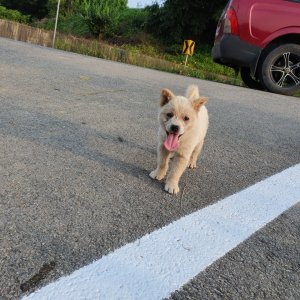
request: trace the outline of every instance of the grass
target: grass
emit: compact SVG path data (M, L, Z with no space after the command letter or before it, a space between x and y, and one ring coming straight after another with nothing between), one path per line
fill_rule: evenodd
M130 52L121 48L112 46L104 43L100 43L96 40L81 39L72 37L63 36L59 36L56 41L55 47L62 50L69 51L101 58L135 65L143 67L151 68L159 70L172 72L177 73L181 73L181 66L163 59L156 58L139 53Z
M198 54L190 58L188 65L185 68L184 64L185 56L181 55L164 55L149 47L145 50L141 51L140 49L127 46L119 47L115 47L107 44L96 42L98 41L66 37L59 37L54 46L59 49L97 57L121 62L168 72L175 73L187 76L242 86L243 84L239 76L236 76L234 72L229 68L215 64L208 53Z
M192 56L188 57L187 64L186 68L189 76L205 79L226 83L242 86L243 84L239 76L235 74L234 70L228 67L217 64L213 62L210 52L203 50L203 52L197 52ZM167 59L183 66L185 63L185 55L167 55L166 58Z
M241 86L243 86L243 83L240 77L236 75L233 69L216 63L212 61L210 50L208 47L203 48L194 53L194 55L189 57L188 58L187 66L185 68L185 55L181 54L181 45L173 46L172 49L173 54L167 54L162 47L144 44L134 45L127 44L120 47L127 50L132 53L149 55L149 56L157 58L168 61L177 65L179 70L182 75L204 79Z

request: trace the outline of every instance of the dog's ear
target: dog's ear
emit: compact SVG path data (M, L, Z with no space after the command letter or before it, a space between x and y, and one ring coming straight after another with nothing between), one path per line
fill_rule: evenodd
M171 99L175 97L175 95L168 89L162 89L161 93L161 97L160 104L161 107L168 103Z
M192 101L192 104L195 110L198 111L200 110L201 106L207 103L208 99L207 97L201 97L196 100Z
M191 100L195 100L199 98L199 91L198 86L194 85L190 85L187 89L186 94L186 98L190 99Z

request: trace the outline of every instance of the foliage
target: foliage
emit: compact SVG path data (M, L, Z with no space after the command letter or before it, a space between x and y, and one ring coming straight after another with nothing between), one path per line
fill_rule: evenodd
M91 37L90 29L84 17L80 14L76 14L74 15L68 15L62 18L58 24L58 30L68 34L71 34L77 36Z
M214 63L211 57L210 53L207 48L207 50L203 50L200 52L196 52L193 56L188 58L188 61L187 66L191 69L196 70L199 72L215 74L223 75L231 78L235 78L236 77L235 73L233 69L219 64ZM184 65L185 61L185 56L183 55L166 55L165 58L170 61L173 62L183 65Z
M59 20L59 29L65 32L84 36L99 35L126 42L139 43L140 37L146 33L160 39L165 44L169 46L171 50L173 44L181 44L184 39L192 39L196 41L196 45L205 42L212 42L217 21L221 12L228 0L184 0L165 0L161 7L156 3L143 9L135 9L127 8L127 0L61 0ZM21 12L32 15L36 18L46 17L49 21L43 24L51 26L55 17L58 0L0 0L6 7L17 9Z
M59 16L67 16L76 15L75 5L74 0L61 0L60 3L60 10ZM45 17L49 18L52 18L56 16L58 1L59 0L47 0L47 5L48 15ZM100 1L102 0L97 0Z
M83 16L79 14L69 15L64 16L64 14L60 15L57 27L58 31L66 34L70 34L76 36L88 38L91 37L91 33L88 25L86 21ZM34 26L48 30L53 30L55 25L55 18L50 18L52 19L45 19L41 21L37 22L34 23Z
M40 19L46 16L48 12L47 6L48 0L0 0L0 5L4 6L9 9L17 10L23 14L28 15L30 15L35 18Z
M82 15L86 20L91 32L96 35L102 33L106 34L113 30L117 26L119 17L122 11L126 9L127 5L127 0L74 0L73 3L76 12Z
M11 20L22 23L28 23L29 21L29 16L26 16L20 13L19 11L15 10L8 9L2 6L0 6L0 19L6 19Z
M144 30L145 25L147 17L147 11L142 9L126 8L120 14L118 22L118 25L115 31L116 34L128 37L128 36L139 33L140 32Z
M204 36L213 36L216 24L216 12L220 12L225 6L228 0L213 0L209 1L205 0L184 0L186 1L178 0L166 0L163 6L161 8L157 3L147 8L149 15L146 28L149 32L157 36L166 40L166 42L177 43L181 42L185 39L192 39L197 42Z
M47 4L46 6L48 13L46 17L49 18L55 17L56 16L58 0L47 0ZM61 0L60 7L60 16L63 11L64 13L64 8L65 0Z

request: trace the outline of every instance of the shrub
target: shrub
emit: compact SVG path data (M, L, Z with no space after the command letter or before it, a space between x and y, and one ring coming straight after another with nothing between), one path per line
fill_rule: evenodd
M6 19L11 20L22 23L28 23L30 19L30 17L22 14L19 11L15 10L8 9L2 6L0 6L0 19Z
M68 16L60 15L59 18L57 27L59 32L62 32L68 34L75 35L73 36L85 37L87 38L92 36L92 34L86 20L82 15L78 14L73 14L75 15L66 15ZM33 24L34 26L48 30L53 30L55 26L55 18L51 17L53 18L48 19L44 19Z
M0 0L0 5L4 6L9 9L17 10L23 14L26 15L30 15L31 17L32 18L41 19L45 17L48 14L47 5L48 0Z
M118 25L116 29L116 34L120 35L127 36L141 32L144 29L147 18L148 13L146 10L142 9L126 8L128 9L123 10L120 15Z
M184 0L186 1L178 0L165 0L161 7L157 3L145 8L149 11L149 16L147 20L146 28L148 32L166 41L173 43L180 43L185 39L192 39L197 42L205 37L207 39L211 41L213 39L216 26L216 17L224 7L229 0L213 0L209 1L205 0Z
M91 32L96 35L101 34L105 34L110 32L116 27L121 11L126 9L127 5L127 0L104 0L100 1L88 0L74 0L75 8L77 12L83 16L86 20Z
M80 14L77 14L73 15L68 15L61 19L58 24L58 30L65 33L70 34L77 36L90 37L92 34L85 18Z

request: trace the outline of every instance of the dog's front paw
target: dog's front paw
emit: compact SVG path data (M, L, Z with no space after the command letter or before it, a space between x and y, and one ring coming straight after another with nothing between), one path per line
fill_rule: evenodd
M177 194L179 191L179 187L177 183L171 182L167 182L165 185L165 191L166 191L171 194Z
M197 166L196 162L191 161L189 165L190 170L191 169L195 169Z
M160 181L161 180L165 177L165 174L163 174L157 170L152 171L149 175L152 179L156 179Z

